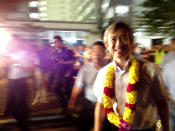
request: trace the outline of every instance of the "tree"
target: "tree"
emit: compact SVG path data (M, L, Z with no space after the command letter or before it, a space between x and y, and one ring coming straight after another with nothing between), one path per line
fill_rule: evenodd
M141 27L145 29L145 31L149 33L150 34L162 34L166 36L168 35L169 36L175 35L175 0L146 0L139 6L141 6L143 10L137 16L137 21L138 27Z

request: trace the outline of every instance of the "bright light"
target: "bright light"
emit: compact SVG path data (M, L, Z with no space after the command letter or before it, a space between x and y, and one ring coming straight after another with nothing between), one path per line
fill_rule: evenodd
M40 7L39 10L42 11L46 11L47 9L47 7Z
M30 2L29 3L29 7L38 7L38 1L32 1Z
M46 17L47 15L47 13L40 13L40 17Z
M109 3L104 3L102 6L102 8L106 9L109 5Z
M51 46L54 46L56 44L52 43Z
M42 21L47 21L49 19L43 18L39 19Z
M104 12L105 10L106 12L106 10L109 6L110 1L108 0L103 0L102 8Z
M39 19L39 13L30 13L29 16L30 18L35 19Z
M43 5L47 5L47 1L42 1L38 4Z
M136 32L135 31L134 36L143 36L143 33L141 32Z
M76 42L76 38L72 37L68 38L66 38L66 41L71 43L75 43Z
M4 29L0 29L0 43L1 41L0 46L0 52L1 54L6 52L6 49L8 44L12 38L9 32Z
M124 15L128 13L129 11L129 6L123 5L119 5L121 6L117 6L115 9L115 13L119 14L120 15Z

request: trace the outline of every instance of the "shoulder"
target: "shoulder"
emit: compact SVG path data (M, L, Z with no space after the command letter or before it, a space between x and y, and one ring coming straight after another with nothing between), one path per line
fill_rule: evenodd
M92 62L88 62L88 63L83 65L80 69L86 70L94 68L94 66Z
M172 70L173 72L175 65L175 59L174 59L169 62L165 63L164 67L163 68L164 71L165 69L168 70Z
M160 69L158 65L147 60L140 59L136 59L139 61L141 74L146 74L144 73L149 74L152 76L154 76L156 72L156 74L161 71L160 70Z
M114 61L110 62L110 63L106 65L102 68L99 70L99 74L105 74L107 69L110 65L114 64Z
M155 68L156 64L153 63L147 60L139 60L139 61L143 67L151 69Z

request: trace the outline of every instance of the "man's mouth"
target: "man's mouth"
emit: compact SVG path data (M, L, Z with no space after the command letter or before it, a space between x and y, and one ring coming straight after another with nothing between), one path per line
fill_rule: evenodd
M114 51L123 51L127 50L127 46L123 45L117 48L114 48Z

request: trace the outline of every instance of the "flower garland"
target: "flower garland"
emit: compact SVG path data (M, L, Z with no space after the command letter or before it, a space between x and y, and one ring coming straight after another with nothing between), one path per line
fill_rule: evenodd
M118 127L122 131L131 130L134 117L136 109L137 90L137 86L136 85L139 79L139 71L138 73L139 68L139 64L137 60L135 59L133 59L131 65L129 69L129 82L127 86L126 102L124 110L124 113L122 118L117 115L116 114L113 109L113 104L112 99L114 91L113 84L115 77L114 71L115 73L114 65L112 65L107 68L107 72L105 77L104 88L103 99L104 109L108 119L110 122L111 123Z

